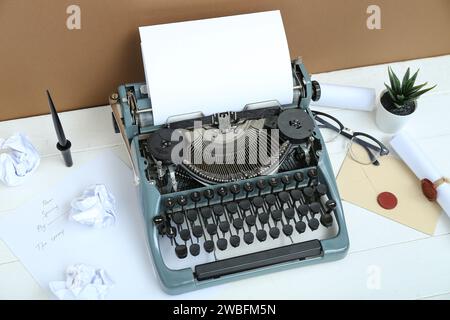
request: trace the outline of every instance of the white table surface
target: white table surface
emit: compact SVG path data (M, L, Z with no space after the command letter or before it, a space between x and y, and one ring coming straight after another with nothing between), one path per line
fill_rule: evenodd
M450 299L450 219L442 213L434 236L429 236L360 208L344 202L344 210L351 243L348 256L340 261L279 272L235 282L224 289L220 296L224 298L245 299L279 298L308 299L346 298L359 299ZM450 55L391 64L396 72L403 73L409 65L413 69L421 68L417 81L439 84L435 89L421 98L417 114L405 128L419 143L424 150L435 156L434 161L446 176L450 175ZM50 188L72 170L62 166L60 156L55 147L56 139L50 116L43 116L0 122L0 137L6 137L16 132L24 132L30 137L42 156L42 162L38 170L24 186L8 188L0 184L0 215L18 207L44 188ZM59 116L73 144L72 151L76 167L92 158L103 149L112 149L118 156L127 161L126 151L119 135L114 133L111 123L110 107L98 107L63 113ZM34 280L30 274L4 243L0 239L0 299L47 299L46 293ZM387 65L377 65L314 75L313 79L329 83L373 87L380 93L383 88L383 82L387 81ZM335 116L351 129L369 133L386 142L391 137L379 131L375 125L373 113L328 108L319 108ZM345 155L345 138L327 145L336 175ZM295 273L301 280L302 286L293 287L290 283L290 276ZM379 286L370 285L375 273L380 276Z

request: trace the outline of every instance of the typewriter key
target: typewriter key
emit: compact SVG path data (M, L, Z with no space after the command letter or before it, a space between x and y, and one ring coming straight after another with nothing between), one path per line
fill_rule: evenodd
M216 216L222 216L224 212L224 208L223 206L219 204L220 205L216 205L213 207L213 211Z
M192 256L195 256L199 255L200 251L200 247L199 244L196 243L191 245L189 250Z
M270 194L265 197L265 199L266 203L270 206L274 205L276 203L276 199L277 200L275 195L271 194Z
M203 228L199 225L195 225L194 227L193 225L192 231L193 235L197 238L199 238L203 236Z
M260 214L259 213L258 217L261 224L263 225L267 223L268 223L269 219L269 214L265 212L264 212Z
M307 173L308 177L311 179L313 179L317 177L318 175L317 169L316 168L312 168L308 170Z
M327 213L329 213L336 208L337 204L335 200L334 200L331 199L327 201L326 204L327 209Z
M218 248L222 251L226 250L227 248L228 243L226 239L225 238L221 238L217 240L217 244L216 242Z
M214 242L212 240L208 240L204 242L204 247L205 251L209 253L213 251L214 249Z
M190 238L190 233L188 229L181 229L179 235L180 233L180 238L184 241L188 241L191 237Z
M187 253L188 253L186 245L177 245L175 249L175 252L178 258L183 259L187 257Z
M271 227L273 228L270 228L269 233L272 239L277 239L279 237L280 233L280 232L279 228L275 227Z
M282 175L281 182L283 183L284 187L285 190L288 184L289 185L291 181L291 177L288 175L284 175L283 177Z
M195 203L199 202L201 198L201 196L200 192L196 191L192 192L190 196L191 200Z
M271 211L272 220L273 219L275 221L280 221L282 217L282 211L278 209Z
M330 227L332 225L333 221L332 215L327 213L320 217L320 221L322 225L326 227Z
M254 234L250 232L246 232L244 235L244 242L247 244L252 244L254 240Z
M295 201L299 201L301 199L302 195L301 196L301 191L297 189L293 189L295 190L291 190L290 194L293 200Z
M184 223L184 217L183 213L179 212L175 213L172 217L172 218L175 224L180 225Z
M304 204L297 206L297 210L301 216L305 216L309 213L309 209L308 205Z
M307 187L303 188L303 193L307 198L311 199L314 195L314 189L310 187Z
M310 208L310 212L311 210L312 214L316 214L320 212L321 206L318 202L312 202L309 206Z
M236 194L240 193L240 185L238 184L233 184L230 188L230 192L234 195L238 195Z
M187 200L186 196L182 195L178 197L177 201L179 205L183 207L184 206L186 205L188 200Z
M304 176L302 172L296 172L294 175L294 179L296 182L296 188L298 187L299 183L300 183L304 180Z
M315 218L313 218L308 221L308 225L312 231L313 231L317 230L319 226L319 221Z
M257 181L256 185L259 190L259 193L261 193L261 191L265 189L267 185L266 181L263 179L261 179Z
M278 196L279 199L282 204L289 202L290 198L289 193L285 191L283 191L279 193Z
M256 235L257 239L261 242L264 242L267 238L267 232L265 230L261 229L257 231Z
M172 209L175 205L176 203L174 199L172 198L167 198L165 202L165 205L167 209Z
M227 189L225 188L227 187L222 187L224 186L220 187L217 189L217 193L221 198L225 197L228 193Z
M235 248L239 246L240 242L240 237L236 235L232 235L230 238L230 242L231 246Z
M263 207L264 203L264 199L262 197L258 196L254 198L253 198L252 202L253 204L256 208L260 208Z
M254 190L254 187L252 183L248 182L247 181L244 185L244 189L247 193L247 195Z
M305 222L301 221L298 221L295 225L295 227L298 233L300 234L304 233L306 229L306 225Z
M242 210L246 211L249 210L251 205L249 200L242 200L241 202L240 200L239 206Z
M278 178L274 177L272 177L271 179L270 177L269 184L272 188L272 190L279 185L280 181Z
M321 196L326 195L328 191L328 189L326 185L324 184L318 184L316 188L317 193Z
M239 230L243 228L243 220L241 218L237 218L233 220L233 225L235 229Z
M295 209L291 207L287 208L284 211L285 218L289 221L289 220L294 218L295 214Z
M226 207L228 212L232 214L234 214L238 211L238 207L236 203L235 202L231 202L226 205Z
M256 224L256 220L255 216L251 215L247 215L249 216L246 216L245 220L248 226L250 227L255 225Z
M210 207L203 207L201 210L201 214L204 219L209 219L212 215L212 211Z
M214 198L214 194L213 190L209 189L208 189L204 191L203 194L206 199L208 199L208 201Z
M227 233L229 231L230 227L230 225L228 221L221 221L219 224L219 228L222 232L223 233Z
M187 211L187 219L192 222L195 222L197 219L197 211L192 209Z
M213 224L208 224L206 227L208 233L212 236L216 234L217 234L217 225Z
M284 225L282 229L284 234L287 236L291 236L293 232L293 227L289 224L285 224L287 225Z

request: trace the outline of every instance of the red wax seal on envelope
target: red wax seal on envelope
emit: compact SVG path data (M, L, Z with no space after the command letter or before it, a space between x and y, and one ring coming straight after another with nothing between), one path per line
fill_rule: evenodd
M377 200L378 204L383 208L389 210L394 209L397 205L398 201L395 195L389 192L383 192L378 195Z
M437 198L437 192L436 187L434 183L428 179L422 179L421 181L421 185L422 191L426 198L430 201L435 201Z

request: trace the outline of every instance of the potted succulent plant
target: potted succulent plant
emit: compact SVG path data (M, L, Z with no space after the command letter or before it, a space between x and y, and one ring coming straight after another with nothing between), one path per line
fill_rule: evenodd
M435 86L428 88L423 88L428 84L426 83L415 86L415 83L419 70L414 73L414 75L410 76L410 67L406 72L401 83L397 76L389 66L388 71L390 82L390 86L385 83L386 89L380 93L379 104L376 110L376 124L381 130L387 133L394 133L402 128L413 115L418 107L417 99L425 93L433 89Z

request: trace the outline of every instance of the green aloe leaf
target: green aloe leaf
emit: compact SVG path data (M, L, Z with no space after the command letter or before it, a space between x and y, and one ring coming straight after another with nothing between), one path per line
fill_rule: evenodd
M424 84L416 86L412 88L408 91L407 91L405 95L408 96L409 96L417 92L421 89L425 87L428 83L424 83Z
M419 91L410 96L409 95L409 100L413 100L416 99L425 93L435 88L436 86L435 84L435 86Z
M397 93L401 92L401 86L400 82L398 78L392 70L391 67L388 68L390 80L392 89Z
M408 84L410 75L410 69L409 66L403 78L402 83L402 91L405 95L406 89L406 85Z
M406 90L408 91L412 88L413 88L414 85L420 69L419 68L411 78L407 85Z
M389 86L385 83L384 86L385 84L386 89L387 89L390 96L393 101L395 102L396 99L395 94L391 87Z

